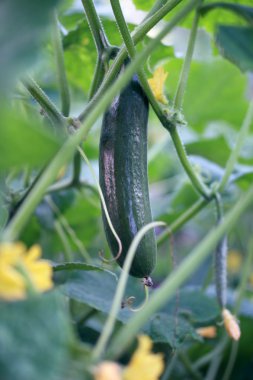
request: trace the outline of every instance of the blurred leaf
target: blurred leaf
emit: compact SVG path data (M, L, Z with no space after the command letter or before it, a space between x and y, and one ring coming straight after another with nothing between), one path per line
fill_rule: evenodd
M219 182L224 174L224 169L218 165L202 157L196 156L191 156L190 159L191 163L195 166L197 171L200 172L201 175L206 183L210 185L214 182Z
M90 87L96 63L96 59L97 55L96 50L90 30L87 23L85 19L77 24L75 29L70 31L63 39L63 43L65 54L65 63L69 81L76 87L83 90L87 94Z
M116 276L109 272L79 271L70 271L64 285L62 285L62 290L65 295L104 313L108 314L110 312L113 298L116 290L117 283ZM178 313L187 315L191 322L198 323L203 323L215 319L219 314L219 309L215 300L205 295L199 291L191 291L183 289L180 293ZM137 305L144 299L144 293L141 281L130 276L125 294L126 297L135 296ZM119 312L117 319L124 323L134 314L126 308ZM170 315L174 315L174 311L177 303L177 299L172 299L162 310ZM155 289L152 293L155 295Z
M17 113L17 111L10 108L1 109L0 147L1 154L0 159L0 170L14 168L20 168L25 165L33 165L33 167L45 164L59 148L62 142L53 138L47 131L45 126L37 120L29 119L30 120L25 119L22 115Z
M156 0L133 0L133 2L137 9L146 10L144 11L149 11L152 7L155 4Z
M116 290L117 284L117 280L116 276L109 272L98 272L90 271L84 272L75 270L67 273L69 273L66 283L62 287L63 293L68 296L82 303L84 303L95 309L107 314L110 312L113 298ZM128 308L121 310L118 316L118 319L126 322L132 313ZM131 290L130 295L134 295ZM143 289L141 294L144 296ZM141 290L141 287L138 289Z
M171 316L165 313L158 313L153 316L146 327L144 327L144 333L148 334L151 338L154 343L163 343L168 344L171 348L176 349L182 345L185 340L193 339L198 341L202 341L201 337L198 335L192 325L182 317Z
M9 85L13 83L20 71L25 69L34 62L36 52L45 36L45 32L50 20L52 10L56 5L58 1L56 0L43 0L45 1L36 0L32 1L28 0L2 0L0 4L0 23L1 27L0 36L1 55L0 56L0 87L1 91Z
M215 29L217 24L241 25L245 25L246 14L248 9L252 9L248 6L252 6L252 0L243 0L243 5L241 0L233 0L233 2L230 0L225 0L221 2L217 2L216 0L209 0L208 4L206 4L207 9L212 7L214 11L204 14L205 17L201 18L201 22L200 25L205 27L208 31L213 33ZM221 3L225 5L222 7L217 7ZM205 13L205 5L203 8ZM246 21L249 21L248 17Z
M242 17L247 21L253 24L253 8L242 4L238 4L222 2L216 2L212 4L207 4L201 7L200 11L202 15L205 15L212 10L214 10L218 8L230 11L236 13L237 15Z
M243 71L253 71L253 48L252 44L253 38L253 28L242 27L238 27L219 25L217 30L216 41L221 55L222 55L230 61L235 64Z
M67 262L69 263L64 262L66 263L57 264L53 264L53 268L54 272L63 271L81 270L84 271L104 271L109 272L101 266L98 266L84 263L80 262Z
M19 380L52 380L63 379L64 374L68 368L70 343L72 339L72 334L70 326L70 322L67 316L63 298L58 292L50 292L50 293L34 297L24 301L16 302L0 302L0 311L1 315L0 324L0 374L1 379L8 380L18 379Z
M199 156L204 157L209 160L216 163L221 166L225 166L231 152L230 148L224 136L221 135L214 138L200 138L196 141L186 144L186 150L189 155L195 155Z
M176 307L178 310L178 314L187 316L190 321L197 324L203 324L208 322L213 321L220 315L220 311L217 303L215 298L209 297L202 292L198 290L192 290L185 288L180 291L178 296L178 300L174 300L165 306L164 310L169 313L172 314ZM178 301L179 306L176 306Z
M248 103L245 96L247 80L245 76L233 65L223 59L217 59L211 62L206 62L202 63L192 62L190 74L184 99L183 111L186 119L195 131L203 131L204 127L212 121L222 120L227 122L237 129L240 127L245 115L247 109ZM169 99L174 96L181 67L183 61L176 59L172 60L165 65L165 69L169 72L168 78L166 82Z

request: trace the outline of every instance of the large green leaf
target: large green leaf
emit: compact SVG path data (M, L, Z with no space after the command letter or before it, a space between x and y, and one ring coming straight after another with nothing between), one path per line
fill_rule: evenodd
M34 297L25 301L0 303L0 311L1 315L0 322L0 378L6 380L11 380L15 379L22 380L53 380L62 379L68 368L69 363L70 343L73 338L70 326L70 322L67 316L63 297L57 292L50 292L50 293Z
M184 99L183 109L186 119L194 130L201 131L212 121L224 121L236 128L240 127L244 118L247 109L248 103L245 96L247 80L245 76L233 65L223 59L216 59L210 62L193 62L191 66L190 74ZM167 63L165 67L169 74L166 88L171 99L174 95L182 64L182 61L174 59Z
M75 271L68 271L65 284L62 285L62 290L64 294L80 302L88 305L93 308L101 311L107 314L111 309L112 301L116 290L117 280L115 276L108 272L84 271L73 270ZM179 298L179 303L178 312L186 314L193 322L201 323L215 319L218 315L219 311L216 301L206 296L199 291L195 291L181 290ZM130 277L128 283L125 295L125 297L134 296L136 297L136 303L141 302L144 296L143 286L141 285L141 281ZM117 318L124 323L130 318L133 313L126 308L121 310ZM177 300L173 300L165 306L164 310L170 314L168 315L173 315L176 306ZM155 290L151 292L155 294Z
M149 11L155 3L157 1L153 0L133 0L133 2L137 9L146 10L144 11Z
M144 326L144 332L149 335L154 343L159 343L168 344L171 348L176 349L180 347L185 340L193 339L199 341L203 340L196 332L192 325L188 321L181 317L175 316L169 316L165 313L158 313L153 316L149 322L145 328Z
M0 170L14 168L20 168L25 165L32 165L33 167L44 164L50 159L60 146L62 141L58 137L57 141L46 129L46 126L41 123L32 116L29 120L12 108L2 108L0 111L1 116L0 137L0 149L1 153L0 158Z
M56 0L32 0L2 0L0 6L0 23L1 27L0 34L0 44L1 48L0 63L0 88L2 92L10 83L13 83L20 71L25 69L35 61L35 54L45 36L50 19L52 10L56 5L58 1Z
M233 2L230 0L225 0L221 2L217 2L216 0L209 0L207 4L204 5L203 9L205 17L202 17L200 25L205 27L209 31L214 33L217 23L222 24L237 25L244 25L246 20L251 22L252 8L249 6L252 6L252 0L233 0ZM206 13L204 12L212 9L214 11ZM220 3L223 6L219 6ZM190 23L187 25L190 26Z
M200 11L202 15L206 15L209 11L213 10L222 9L232 12L233 12L239 16L243 17L245 20L252 24L253 24L253 8L242 4L229 3L223 2L215 2L213 3L207 4L203 6L202 6Z
M186 150L189 155L195 155L203 157L221 166L225 166L228 159L230 155L231 151L226 140L223 136L218 136L213 138L200 138L199 140L186 144Z
M253 28L243 27L239 27L219 25L217 31L216 40L220 53L226 58L230 61L237 65L242 71L253 71L253 43L252 45L253 37Z

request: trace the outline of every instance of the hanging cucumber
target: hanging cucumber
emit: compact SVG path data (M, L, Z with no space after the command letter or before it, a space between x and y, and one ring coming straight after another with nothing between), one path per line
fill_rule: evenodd
M152 221L149 197L147 170L147 133L148 111L148 101L139 83L137 75L135 75L125 89L114 100L104 115L103 119L100 142L99 168L100 172L100 184L112 223L122 243L122 252L117 261L122 268L129 247L134 237L141 228ZM150 230L143 238L137 250L129 274L140 278L149 276L156 263L156 244L154 230ZM103 212L103 222L108 243L114 256L118 254L118 244L112 233ZM126 64L121 68L124 70Z

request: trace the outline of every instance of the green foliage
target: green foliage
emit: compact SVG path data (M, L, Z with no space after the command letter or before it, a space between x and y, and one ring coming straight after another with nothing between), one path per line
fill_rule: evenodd
M197 327L216 326L221 322L221 313L212 291L214 269L209 258L200 266L200 261L209 254L217 239L229 229L229 250L239 251L244 266L228 273L228 307L241 318L242 337L231 380L239 378L247 372L252 355L250 340L252 333L252 275L251 206L253 173L252 130L253 107L249 108L249 99L252 95L251 71L253 67L252 34L253 11L252 0L222 1L211 0L203 2L199 26L207 31L218 47L211 56L195 54L198 59L185 56L191 70L184 69L187 81L182 110L174 110L173 102L180 80L183 60L174 53L185 51L185 41L174 38L173 47L158 42L137 68L143 66L149 79L156 67L162 66L169 74L163 90L170 103L161 110L164 129L153 111L149 111L148 158L150 193L153 219L166 221L168 234L162 244L158 234L163 234L163 226L156 229L158 244L158 263L152 275L155 288L149 290L150 296L143 307L145 294L142 282L130 276L122 298L117 296L122 272L114 261L101 262L100 254L112 260L102 226L100 198L88 165L71 160L78 145L82 146L98 177L98 162L101 107L96 97L90 102L88 97L98 58L93 36L88 25L91 21L81 5L71 0L54 1L3 0L1 4L0 61L0 223L1 241L16 237L29 247L37 243L41 246L44 259L49 260L53 268L54 290L17 302L0 301L0 378L6 380L62 379L93 380L94 354L101 343L98 361L114 360L123 366L130 361L132 350L127 346L140 332L149 335L155 345L154 350L162 353L174 379L204 377L213 370L213 380L224 377L224 368L229 361L222 343L223 325L219 325L217 337L211 341L202 339L196 332ZM64 119L50 104L61 99L61 90L49 31L54 9L57 5L64 52L64 61L71 94L71 117ZM226 223L215 228L215 203L209 198L200 196L193 176L209 190L216 189L225 173L229 175L220 195L224 206ZM103 48L99 57L110 70L104 79L106 90L100 97L102 103L123 90L117 81L118 57L109 60ZM112 14L108 11L108 1L95 2L96 9L102 9L101 21L109 43L120 48L124 43ZM35 76L38 83L50 97L41 110L41 96L33 92L25 82L20 86L17 81L27 73ZM192 2L182 0L156 28L161 29ZM136 8L148 12L165 4L165 0L152 1L134 0ZM150 48L151 34L143 37L136 47L137 55ZM175 26L191 28L195 10L177 22ZM220 372L216 373L205 352L215 361L219 346ZM174 127L179 133L179 140L171 140L168 133ZM111 312L116 301L124 305L117 315ZM196 50L203 51L203 41L199 37ZM170 366L172 353L176 352L174 366ZM133 297L132 309L142 306L137 313L129 309ZM182 365L180 354L190 359ZM128 23L130 31L136 33L135 25ZM31 100L23 86L36 98ZM233 163L229 164L232 153L236 153ZM77 118L85 109L85 117ZM0 265L3 257L0 244ZM117 358L124 347L124 356ZM173 28L176 37L179 29ZM202 359L206 364L200 368ZM138 32L143 25L137 25ZM115 90L112 96L112 82Z
M253 28L241 27L235 27L229 26L219 25L217 32L216 38L216 42L218 46L220 53L226 58L235 64L243 71L253 71L253 50L252 46L253 32Z
M26 165L35 167L41 166L44 164L56 153L60 146L61 140L58 135L58 139L50 133L50 129L39 120L32 115L28 118L8 107L2 107L0 111L1 115L0 142L1 157L0 158L0 170L11 169L15 168L20 169ZM30 144L26 144L27 140Z
M50 292L50 293L23 301L7 303L1 302L0 305L1 316L0 327L0 367L1 377L6 380L11 380L18 377L21 380L32 380L36 379L41 380L46 378L50 380L62 379L68 368L70 357L70 344L73 339L70 323L65 311L65 307L63 297L57 292Z
M218 58L210 62L192 62L191 69L184 100L184 115L190 126L195 130L199 132L203 131L206 126L212 121L224 121L230 124L235 128L239 129L246 111L248 102L245 97L246 85L246 79L237 68L224 60ZM165 67L169 74L166 88L171 99L174 94L179 75L182 63L178 60L170 60Z
M1 26L0 39L1 52L0 65L0 88L2 92L9 84L13 84L20 71L25 69L33 63L38 51L50 21L51 13L58 1L45 0L42 2L37 0L33 1L25 0L21 0L17 1L13 0L3 0L1 3L0 22Z

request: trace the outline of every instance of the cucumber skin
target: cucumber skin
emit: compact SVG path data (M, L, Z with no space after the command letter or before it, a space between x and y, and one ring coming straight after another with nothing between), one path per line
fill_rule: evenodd
M149 197L147 170L147 134L148 112L148 101L139 83L138 76L134 75L127 87L113 101L110 107L104 114L101 133L99 154L99 176L100 184L112 223L122 243L122 252L117 261L122 268L129 247L134 237L141 228L152 221ZM131 276L142 278L149 276L156 264L156 243L154 230L150 229L143 238L138 247L130 271ZM103 222L107 240L114 257L118 252L118 244L110 229L103 211L102 212Z

